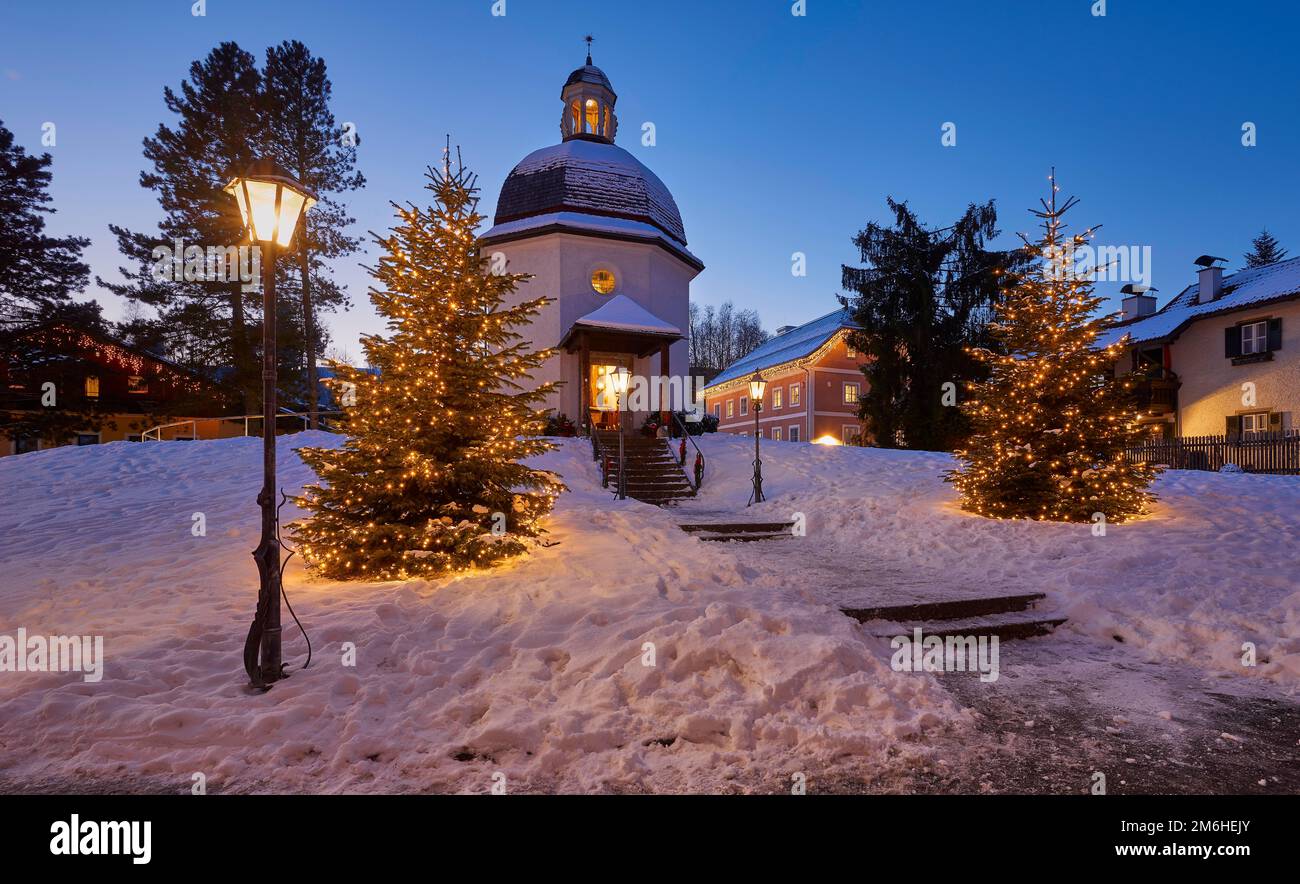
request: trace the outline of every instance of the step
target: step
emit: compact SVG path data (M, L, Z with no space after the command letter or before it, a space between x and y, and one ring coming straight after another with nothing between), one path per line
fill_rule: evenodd
M791 539L791 533L784 531L776 533L761 533L751 532L732 534L715 534L699 533L695 535L700 541L721 542L750 542L770 540Z
M1001 642L1047 635L1068 620L1064 617L1044 617L1036 615L1008 615L944 621L941 627L931 628L925 623L915 623L903 625L891 632L878 626L872 631L877 637L891 639L900 636L912 637L914 628L920 628L924 637L932 636L943 638L950 636L997 636Z
M979 617L1012 612L1025 611L1047 596L1043 593L1026 594L953 600L938 602L892 606L857 608L842 608L843 613L862 622L885 620L897 622L947 620Z
M689 532L733 533L754 532L788 532L794 525L793 520L783 522L751 522L729 523L685 523L678 526L681 530Z

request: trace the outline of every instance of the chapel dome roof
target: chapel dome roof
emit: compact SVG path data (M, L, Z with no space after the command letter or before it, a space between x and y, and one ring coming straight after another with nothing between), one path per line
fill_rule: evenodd
M623 148L603 141L576 138L532 152L509 173L502 187L494 220L497 225L530 217L559 212L573 212L631 220L651 224L681 244L687 244L684 228L678 208L669 190L655 174Z

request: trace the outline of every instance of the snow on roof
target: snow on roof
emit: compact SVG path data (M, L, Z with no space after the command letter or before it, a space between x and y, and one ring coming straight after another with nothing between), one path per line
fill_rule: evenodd
M481 236L484 240L513 235L535 229L557 226L580 230L661 241L693 262L703 265L696 256L688 250L682 242L674 239L655 226L648 223L626 219L566 211L548 213L496 224Z
M669 190L655 174L625 149L610 143L580 139L570 140L534 151L517 164L503 183L493 223L499 224L553 211L587 211L599 215L613 215L646 222L660 229L679 244L686 244L686 236L678 208Z
M819 348L841 328L856 328L847 309L841 308L769 340L725 369L709 384L710 388L744 376L758 370L808 356Z
M682 336L681 330L651 313L643 307L624 295L616 295L598 308L575 321L574 325L621 330L648 334Z
M1174 336L1188 323L1200 317L1248 307L1254 304L1300 294L1300 257L1260 267L1245 269L1224 277L1223 292L1219 298L1204 304L1196 303L1200 283L1191 284L1158 312L1146 318L1112 327L1098 338L1099 347L1120 341L1125 334L1132 335L1132 343L1154 341Z

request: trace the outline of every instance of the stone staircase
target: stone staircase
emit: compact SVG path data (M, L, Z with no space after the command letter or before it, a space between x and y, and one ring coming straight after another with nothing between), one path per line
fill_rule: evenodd
M911 635L914 628L921 628L923 636L998 636L1000 640L1011 640L1049 634L1067 618L1045 616L1030 610L1047 597L1042 592L1017 595L964 599L906 605L863 608L842 608L843 613L865 624L879 637L890 638L897 635Z
M656 505L663 506L695 497L695 490L670 449L666 440L630 433L624 437L624 449L626 465L626 488L628 497ZM611 489L617 489L619 466L618 461L619 443L617 431L596 431L596 442L600 458L607 458L609 463L608 481Z

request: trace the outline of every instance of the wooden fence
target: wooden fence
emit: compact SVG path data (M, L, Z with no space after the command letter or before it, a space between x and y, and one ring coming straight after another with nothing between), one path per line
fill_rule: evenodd
M1166 465L1176 469L1217 471L1226 464L1234 464L1251 473L1287 475L1300 475L1300 435L1293 431L1285 433L1260 433L1237 436L1211 436L1183 437L1165 440L1148 440L1125 450L1127 459Z

